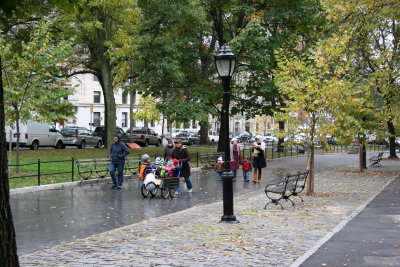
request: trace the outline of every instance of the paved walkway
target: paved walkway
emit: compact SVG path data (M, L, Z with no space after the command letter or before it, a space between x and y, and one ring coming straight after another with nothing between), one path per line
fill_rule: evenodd
M235 198L235 214L241 223L232 225L218 223L222 214L222 202L196 206L187 210L134 224L107 232L21 256L20 261L22 266L152 266L160 265L169 266L221 266L225 265L236 266L289 266L293 263L308 266L302 257L316 250L315 244L321 244L347 222L392 181L398 176L400 169L400 161L385 160L382 168L371 168L360 174L353 168L346 167L317 172L315 178L316 197L303 196L304 204L297 200L294 208L288 203L284 203L285 210L272 206L266 210L262 209L267 201L264 192L250 193ZM394 226L392 236L399 235ZM400 205L398 201L392 202L393 205ZM353 266L364 266L355 262ZM398 177L393 184L398 183ZM337 266L333 262L331 266Z

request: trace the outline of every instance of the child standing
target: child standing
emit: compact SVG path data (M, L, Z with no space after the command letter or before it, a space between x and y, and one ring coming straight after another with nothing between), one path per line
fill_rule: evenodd
M251 163L248 158L248 156L244 156L244 158L240 163L242 166L243 173L243 177L245 182L249 182L249 175L252 169L251 164Z
M214 167L214 171L218 172L217 173L218 181L222 180L221 179L224 167L223 164L222 157L219 157L217 160L217 162Z

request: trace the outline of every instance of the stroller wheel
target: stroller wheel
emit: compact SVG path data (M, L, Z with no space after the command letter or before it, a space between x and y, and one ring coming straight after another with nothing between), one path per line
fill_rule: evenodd
M161 188L161 196L165 199L167 199L169 196L169 189L165 187Z
M145 188L144 183L141 187L141 193L144 198L147 198L148 194L149 196L149 191Z
M155 197L158 191L158 188L153 189L155 190L149 191L147 192L150 192L151 196L154 197Z

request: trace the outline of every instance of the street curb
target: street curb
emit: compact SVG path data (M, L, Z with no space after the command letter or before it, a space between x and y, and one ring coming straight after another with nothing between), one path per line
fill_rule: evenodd
M390 183L391 183L396 179L400 178L400 174L390 180L386 184L380 191L375 194L360 206L350 215L344 220L339 223L332 231L327 234L317 242L315 246L305 252L305 254L295 260L289 267L297 267L301 265L321 247L328 241L337 233L340 231L356 216L379 195L382 191L386 189Z

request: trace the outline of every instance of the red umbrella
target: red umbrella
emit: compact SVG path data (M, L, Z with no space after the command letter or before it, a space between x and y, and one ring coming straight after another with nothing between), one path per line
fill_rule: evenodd
M141 149L141 147L136 143L127 143L127 146L131 147L129 148L137 149Z

